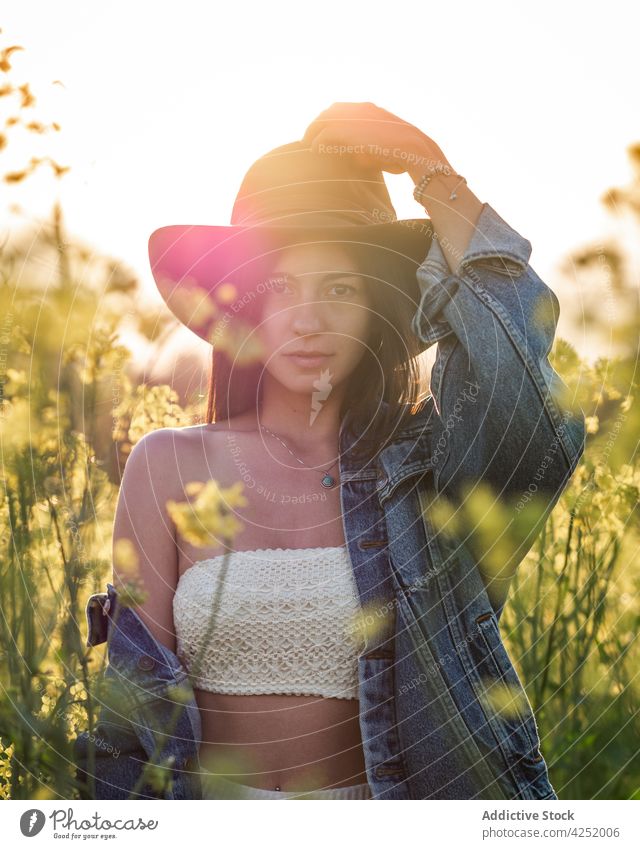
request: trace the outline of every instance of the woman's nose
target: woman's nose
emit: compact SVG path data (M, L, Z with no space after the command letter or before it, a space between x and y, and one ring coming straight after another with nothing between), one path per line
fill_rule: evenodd
M325 326L322 314L322 305L317 302L317 300L307 299L298 303L291 307L291 320L294 331L298 333L316 333L323 330Z

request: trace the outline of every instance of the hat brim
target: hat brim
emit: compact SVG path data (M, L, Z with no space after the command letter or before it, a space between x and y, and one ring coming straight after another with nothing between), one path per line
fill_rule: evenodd
M420 297L416 274L417 268L425 259L432 241L433 229L431 219L421 218L359 225L329 225L314 227L294 225L260 225L252 226L230 225L172 225L159 228L150 235L148 247L150 264L156 286L167 306L178 319L201 338L210 341L211 328L221 309L226 310L236 297L242 297L246 288L258 282L274 253L287 246L324 242L371 246L388 250L398 264L399 272L396 278L404 293L418 307Z

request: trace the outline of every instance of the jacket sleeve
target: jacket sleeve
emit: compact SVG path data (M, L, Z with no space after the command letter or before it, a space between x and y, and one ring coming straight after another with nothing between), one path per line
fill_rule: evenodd
M473 235L456 274L452 274L435 235L427 256L417 272L421 300L411 328L427 346L438 343L431 379L431 391L435 412L432 437L435 491L459 502L479 480L491 486L494 497L516 506L535 496L546 504L545 516L557 501L584 451L585 428L583 412L572 402L568 388L548 362L559 315L559 300L528 263L532 244L512 228L485 202ZM517 556L521 560L535 538L530 536Z
M201 737L200 717L193 690L186 673L176 656L156 641L133 609L116 605L116 589L108 583L108 593L93 594L87 604L87 645L92 646L107 642L109 662L101 676L95 697L99 707L97 721L93 729L81 732L73 742L73 751L77 779L84 798L107 799L161 799L200 798L200 781L196 771L190 768L189 762L197 760L197 750ZM143 770L152 759L158 766L156 771L157 787L141 782ZM180 707L175 706L171 693L178 684L182 692Z

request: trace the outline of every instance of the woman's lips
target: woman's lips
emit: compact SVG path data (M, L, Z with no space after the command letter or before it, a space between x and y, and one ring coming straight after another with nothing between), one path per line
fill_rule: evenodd
M286 357L300 367L307 368L315 368L324 365L334 354L316 355L308 355L290 354Z

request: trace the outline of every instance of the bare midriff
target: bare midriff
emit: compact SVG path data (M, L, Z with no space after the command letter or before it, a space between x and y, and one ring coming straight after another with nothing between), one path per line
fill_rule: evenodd
M200 758L203 769L239 783L269 790L302 791L341 787L367 782L359 723L359 700L286 695L230 695L194 690L202 718L203 740L200 750Z

